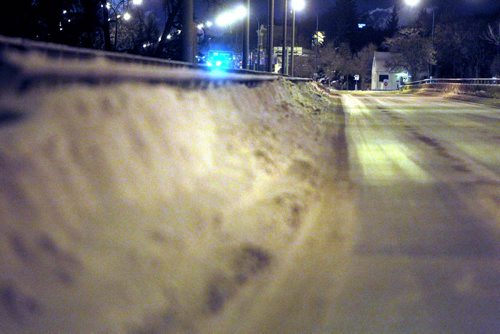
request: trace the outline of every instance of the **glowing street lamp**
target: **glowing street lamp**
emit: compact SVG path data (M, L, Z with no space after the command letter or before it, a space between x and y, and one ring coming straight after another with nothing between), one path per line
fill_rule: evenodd
M233 11L234 15L238 18L236 19L241 19L245 18L248 14L247 8L243 5L238 5Z
M114 21L115 24L114 48L116 51L117 44L119 24L119 20L129 21L132 19L132 15L128 11L131 3L134 6L140 6L143 4L143 0L122 0L118 1L114 0L109 0L105 5L101 5L101 7L105 7L107 10L112 12L114 16L114 20L108 18L108 22ZM119 14L121 12L124 14Z
M234 17L228 12L224 12L216 17L215 22L217 26L222 27L226 27L234 23Z
M245 69L248 67L248 60L249 38L249 12L250 4L249 0L246 0L247 7L241 4L228 11L221 13L215 20L216 25L220 27L227 27L237 22L246 18L245 25L243 40L243 59L242 64ZM207 21L207 26L209 26L208 23ZM210 25L212 24L210 21Z
M409 7L414 7L418 5L419 5L420 1L421 0L405 0L406 5L411 6Z
M217 25L221 27L227 27L233 24L238 21L243 19L248 15L248 11L246 7L242 5L238 5L238 6L232 9L222 13L215 19L216 26Z
M305 8L306 4L305 5L305 0L292 0L291 2L292 14L292 35L291 50L291 54L290 75L293 76L294 74L294 54L295 34L295 29L296 13L297 11L301 11Z
M434 46L434 40L435 20L435 8L433 7L431 7L432 13L432 20L431 35L432 43ZM419 5L421 1L422 0L405 0L405 4L409 6L410 7L415 7ZM433 71L433 65L431 64L429 68L429 77L432 77Z
M292 12L293 11L301 11L305 8L306 4L304 0L292 0L291 3Z
M284 0L283 3L283 20L282 41L282 67L281 71L283 75L284 75L288 74L287 53L287 45L286 41L287 41L288 9L288 0Z

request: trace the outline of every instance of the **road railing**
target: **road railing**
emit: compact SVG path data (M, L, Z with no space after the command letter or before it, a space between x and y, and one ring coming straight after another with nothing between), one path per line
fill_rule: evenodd
M433 78L431 79L426 79L418 81L408 82L403 85L405 86L414 87L418 86L429 85L450 84L461 85L486 86L500 86L500 78L459 78L461 79L453 78Z
M153 67L160 70L154 71L146 70L150 79L154 81L161 81L174 83L179 82L202 80L246 83L276 80L280 78L294 82L302 82L313 81L308 78L290 77L275 73L238 69L227 69L216 71L205 65L123 53L89 49L36 41L19 38L0 36L0 65L6 62L22 68L25 74L35 75L37 69L31 69L15 59L18 55L25 58L30 58L30 54L35 54L49 60L72 62L75 67L78 62L92 61L97 62L104 60L119 65L145 65L144 68ZM105 77L109 79L114 77L140 80L139 72L133 75L128 71L111 73L110 69L100 72L95 70L93 76ZM53 67L52 75L69 77L71 73L87 78L91 75L77 70L72 71L68 69L56 71ZM45 76L49 76L48 65L45 65ZM37 75L41 75L43 71L39 70ZM183 70L186 75L181 75Z

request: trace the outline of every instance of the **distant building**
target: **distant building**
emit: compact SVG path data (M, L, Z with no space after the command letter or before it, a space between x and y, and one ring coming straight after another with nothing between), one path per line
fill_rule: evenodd
M388 52L374 52L374 55L372 67L372 77L371 90L397 90L404 82L408 81L409 76L407 72L392 68L390 65L391 61L395 54Z

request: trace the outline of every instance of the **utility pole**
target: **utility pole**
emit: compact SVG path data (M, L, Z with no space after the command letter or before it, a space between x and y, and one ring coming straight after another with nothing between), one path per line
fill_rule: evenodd
M283 30L282 51L282 74L284 75L288 74L287 53L287 42L286 44L287 36L287 28L288 8L288 0L283 0L284 4L283 26Z
M295 26L296 14L296 10L294 9L292 9L292 32L291 51L291 59L290 70L290 74L293 78L294 74L294 54L295 34Z
M243 52L242 67L243 69L247 69L249 68L248 59L249 54L250 24L250 0L246 0L246 6L247 14L245 19L245 23L243 41Z
M268 0L269 9L268 10L268 32L267 59L268 57L267 68L268 72L273 72L273 49L274 27L274 0Z
M317 13L316 18L316 34L317 36L315 48L315 70L317 74L319 70L318 67L319 49L319 16Z
M261 57L264 47L264 37L267 30L266 30L265 26L258 23L259 27L259 29L257 31L258 52L257 59L257 70L262 70L261 63Z
M431 34L432 46L434 49L435 42L434 44L434 39L435 21L435 9L436 8L432 7L432 25ZM430 77L433 76L433 64L431 64L430 67Z
M181 4L182 14L182 60L185 62L193 62L194 58L193 45L194 47L194 37L195 33L194 28L193 15L194 11L193 0L182 0Z

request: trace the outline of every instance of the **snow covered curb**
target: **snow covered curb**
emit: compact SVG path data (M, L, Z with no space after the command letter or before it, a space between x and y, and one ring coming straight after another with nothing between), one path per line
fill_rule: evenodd
M412 92L433 91L457 94L473 95L473 96L493 98L500 98L500 86L486 85L463 84L443 83L438 84L427 84L420 86L415 87L405 86L403 91Z
M0 294L0 332L94 332L98 333L149 332L203 332L203 320L220 314L231 300L280 266L280 261L296 241L301 229L313 219L320 201L322 180L332 171L331 139L340 130L330 123L328 127L322 125L317 114L334 111L335 105L311 84L296 85L281 81L250 88L240 85L200 91L189 91L167 86L136 83L118 83L99 86L76 84L47 89L36 87L21 93L0 96L0 114L19 115L0 123Z

